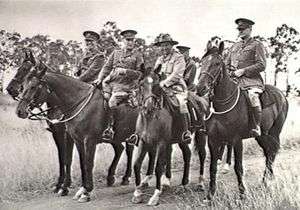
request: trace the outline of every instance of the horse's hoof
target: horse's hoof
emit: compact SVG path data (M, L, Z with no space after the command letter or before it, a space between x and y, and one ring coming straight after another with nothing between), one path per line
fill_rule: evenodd
M247 197L245 193L240 193L240 200L246 200Z
M212 201L206 198L202 201L204 202L200 205L204 207L207 206L211 206L212 205Z
M229 172L230 168L228 164L226 163L223 167L221 171L222 174L227 174Z
M68 189L64 189L63 188L59 189L60 190L56 193L60 196L64 196L68 195L69 191Z
M54 193L58 193L61 188L57 186L55 186L51 188L52 192Z
M126 186L124 185L129 185L130 181L127 179L123 179L121 183L121 185Z
M149 187L149 183L147 182L143 182L145 183L141 183L140 187L138 187L142 190L145 189Z
M189 183L189 179L183 179L181 184L184 186L188 184Z
M133 196L132 201L131 199L132 203L136 204L141 203L142 203L143 200L141 195L137 196Z
M147 204L149 206L155 206L159 204L159 197L162 192L161 190L156 189L153 195L150 199Z
M81 187L76 193L73 197L72 199L74 200L78 200L81 196L82 194L86 193L86 189L83 187Z
M78 200L79 203L83 203L88 202L90 201L90 197L89 194L82 194Z
M115 184L115 179L113 175L112 177L108 177L107 180L107 186L109 187L113 186L114 182Z
M195 190L199 192L201 192L205 191L205 188L203 184L199 184L197 185Z

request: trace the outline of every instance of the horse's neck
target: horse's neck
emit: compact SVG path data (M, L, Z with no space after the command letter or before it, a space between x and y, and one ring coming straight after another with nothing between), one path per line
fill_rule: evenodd
M55 73L51 72L47 73L45 78L50 88L54 93L62 104L68 105L73 104L79 101L79 100L87 95L90 89L90 85L86 83L80 81L73 78L62 75Z
M229 76L226 72L226 70L223 70L223 77L219 82L219 83L215 88L214 94L216 99L220 100L228 98L231 94L232 96L233 91L235 91L237 87L237 85L233 80L229 78Z

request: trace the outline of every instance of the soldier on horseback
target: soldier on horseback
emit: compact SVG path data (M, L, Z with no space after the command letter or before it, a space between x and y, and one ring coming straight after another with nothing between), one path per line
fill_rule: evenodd
M189 55L189 53L190 47L184 46L177 46L178 51L183 55L186 63L186 68L184 74L184 81L185 81L188 88L188 90L194 90L195 88L194 82L196 74L196 72L197 68L195 63L191 58Z
M141 76L143 71L143 66L144 62L142 54L135 49L135 36L137 32L133 30L126 30L121 32L122 37L123 35L124 49L117 49L112 52L103 67L98 77L97 82L97 86L103 86L104 96L108 101L109 106L111 110L110 115L110 122L108 127L103 133L103 139L108 140L108 141L113 139L114 131L113 132L114 116L114 111L118 105L128 98L129 94L136 85L138 80Z
M105 61L105 57L104 53L100 52L98 45L99 38L100 38L99 34L93 31L86 31L82 34L85 38L85 43L86 47L84 56L80 63L79 64L78 71L75 73L79 80L90 83L94 81L97 77Z
M160 83L160 86L175 104L178 103L180 112L180 115L178 121L182 123L182 130L183 128L182 139L183 141L187 141L191 140L190 124L190 120L189 113L187 105L187 97L188 89L186 84L184 80L184 73L186 68L186 64L184 56L174 50L173 46L179 43L173 40L169 34L162 34L156 41L154 45L160 47L162 55L157 59L154 70L157 72L159 68L159 73L163 79Z
M233 45L229 51L229 53L225 61L225 64L227 68L232 71L232 75L238 79L241 88L247 90L249 98L251 109L253 113L255 126L251 131L251 135L255 137L261 135L261 129L260 127L262 115L262 109L260 100L259 96L264 90L264 83L262 78L260 72L264 71L266 67L266 60L264 47L262 43L252 38L251 36L253 21L248 19L240 18L234 21L238 26L239 36L241 40Z

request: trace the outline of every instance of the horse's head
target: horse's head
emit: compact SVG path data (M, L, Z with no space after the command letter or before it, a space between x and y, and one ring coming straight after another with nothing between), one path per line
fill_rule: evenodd
M141 98L140 102L143 108L143 111L146 113L152 113L156 108L160 107L161 96L162 90L159 85L160 79L159 75L155 73L151 72L153 73L150 73L146 76L143 79L140 83L140 96L141 94L140 100Z
M213 89L217 85L219 81L223 76L224 63L222 59L222 54L224 47L224 42L218 37L213 37L212 39L208 41L207 48L207 50L205 54L202 58L202 62L199 79L197 87L197 91L199 95L204 95L208 93L212 93Z
M17 72L12 80L11 80L6 89L9 94L15 99L17 98L20 92L21 92L23 87L22 85L25 79L25 78L32 68L36 65L36 61L31 51L29 50L25 50L25 56L23 61L21 65L18 69Z
M27 75L22 84L23 88L23 90L21 94L20 101L17 107L16 112L19 118L26 118L32 109L40 107L43 103L47 101L49 93L51 92L44 78L47 68L44 64L41 63L37 66Z

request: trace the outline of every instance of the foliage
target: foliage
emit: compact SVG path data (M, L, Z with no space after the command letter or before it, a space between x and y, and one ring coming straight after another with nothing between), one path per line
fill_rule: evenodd
M272 51L271 51L270 55L273 60L274 58L276 62L275 69L275 86L276 84L276 77L278 72L283 72L288 73L287 65L289 58L297 52L299 51L300 47L300 41L299 32L295 29L285 24L283 24L279 27L277 27L275 36L268 38L269 43Z

